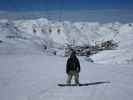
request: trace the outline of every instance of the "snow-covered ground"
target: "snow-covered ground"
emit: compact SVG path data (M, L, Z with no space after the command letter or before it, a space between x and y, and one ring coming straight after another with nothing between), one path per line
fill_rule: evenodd
M132 68L133 60L133 23L129 23L125 24L117 22L111 23L107 23L103 24L96 22L73 22L65 21L61 22L55 21L51 21L44 18L28 20L10 20L6 19L0 20L0 100L90 100L133 100L133 66ZM95 43L99 43L97 44L108 40L113 40L118 43L118 47L113 50L106 50L93 55L90 58L95 61L92 63L88 62L88 58L80 57L81 66L80 81L82 83L90 83L90 85L86 87L60 87L56 85L59 83L65 83L67 76L65 73L65 66L67 58L62 56L64 53L64 49L66 44L77 46L95 45ZM50 55L56 51L57 56ZM98 83L103 83L105 84L95 84Z
M132 65L127 64L123 65L100 64L90 63L84 60L84 58L80 57L81 66L80 81L82 83L91 83L93 84L86 87L60 87L56 85L59 83L65 83L66 81L67 76L65 72L65 66L67 58L55 56L37 55L1 55L0 58L0 100L132 100L133 98L133 69ZM109 83L101 84L95 84L95 82L107 82Z
M100 43L109 40L113 40L118 43L118 47L114 50L108 51L110 50L104 51L90 57L97 63L115 63L113 64L119 63L117 64L126 63L132 63L133 61L133 51L132 53L133 46L132 48L133 42L133 23L129 23L125 24L118 22L107 23L103 24L96 22L77 22L63 21L61 22L57 21L53 21L43 18L39 18L41 19L35 19L17 20L1 19L0 22L0 54L35 54L50 53L54 53L55 50L57 55L64 55L64 46L66 46L66 44L78 46L95 45L95 43Z

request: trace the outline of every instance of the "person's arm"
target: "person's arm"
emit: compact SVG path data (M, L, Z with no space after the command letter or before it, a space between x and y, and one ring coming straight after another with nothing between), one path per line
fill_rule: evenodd
M66 68L66 72L68 75L69 69L69 59L67 61Z
M77 71L80 72L81 67L80 69L80 63L77 57L77 69L78 67Z

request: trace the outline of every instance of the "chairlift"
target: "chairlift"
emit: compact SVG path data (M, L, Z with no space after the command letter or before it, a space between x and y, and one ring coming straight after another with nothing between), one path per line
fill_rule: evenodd
M52 33L52 29L50 27L49 29L49 33Z
M58 35L59 34L60 34L61 31L59 27L57 30Z
M63 10L64 4L64 0L60 0L59 5L59 12L58 17L60 23L62 20ZM49 18L50 18L49 14L49 10L47 8L46 10L48 19ZM61 32L61 31L60 27L58 27L57 32L59 35ZM50 33L52 33L52 28L50 27L48 31ZM50 25L49 24L49 26L50 26Z

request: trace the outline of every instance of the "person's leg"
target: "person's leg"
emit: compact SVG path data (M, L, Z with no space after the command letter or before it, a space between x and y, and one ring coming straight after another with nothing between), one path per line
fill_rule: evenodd
M80 73L76 72L74 73L75 83L75 84L79 84L79 74Z
M71 84L72 76L72 74L70 72L68 75L67 84Z

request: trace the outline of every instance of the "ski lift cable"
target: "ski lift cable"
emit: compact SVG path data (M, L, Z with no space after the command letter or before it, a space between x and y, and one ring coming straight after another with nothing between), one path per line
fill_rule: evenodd
M59 12L57 13L57 17L60 23L62 20L62 18L64 10L63 8L64 6L64 0L59 0L59 5L58 3L59 7ZM53 17L51 15L50 17L50 12L48 8L46 7L45 11L46 9L46 16L48 20ZM51 28L51 25L52 24L48 23L49 30L50 34L52 30ZM57 30L58 33L60 33L60 26Z
M58 17L60 23L62 21L63 13L64 9L63 11L64 4L64 0L59 0L59 14L58 12L59 16ZM59 24L57 31L59 34L61 30L60 31L60 26Z
M64 0L60 0L59 3L59 20L61 23L62 20L63 14L64 8L63 10L64 6Z

